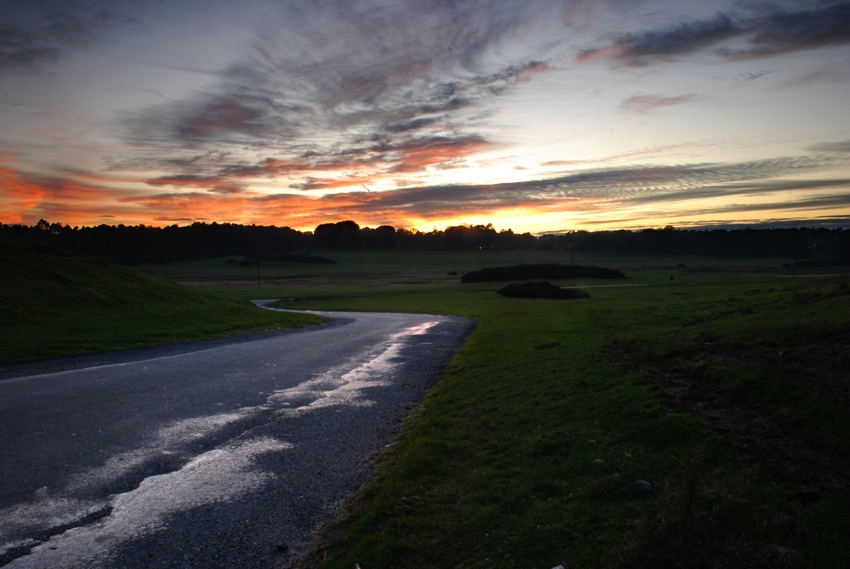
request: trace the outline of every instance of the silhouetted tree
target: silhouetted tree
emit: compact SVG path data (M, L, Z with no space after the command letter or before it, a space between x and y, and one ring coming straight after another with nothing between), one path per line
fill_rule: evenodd
M335 223L322 224L316 227L314 231L311 246L317 249L360 249L360 229L358 224L353 221L348 220Z
M673 228L587 232L580 230L536 237L528 233L517 235L509 229L497 232L492 225L462 225L424 232L413 229L398 229L385 225L374 228L362 228L352 220L319 225L314 232L302 232L286 227L195 222L186 226L171 225L166 227L111 225L102 224L94 227L72 227L41 219L33 226L0 224L0 233L50 244L127 263L164 262L212 257L233 256L292 259L291 253L312 249L409 249L451 250L536 249L564 252L566 260L570 251L578 253L610 253L640 255L691 255L725 257L787 257L797 260L833 264L850 263L850 230L842 228L799 228L682 230Z

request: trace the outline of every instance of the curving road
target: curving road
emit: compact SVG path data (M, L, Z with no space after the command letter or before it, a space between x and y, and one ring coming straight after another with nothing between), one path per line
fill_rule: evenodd
M335 506L365 481L371 473L368 456L389 443L409 409L423 396L474 324L463 318L404 314L333 313L336 322L306 330L259 334L241 338L58 360L50 363L0 368L0 468L0 566L36 568L283 567L309 546L312 529L332 516Z

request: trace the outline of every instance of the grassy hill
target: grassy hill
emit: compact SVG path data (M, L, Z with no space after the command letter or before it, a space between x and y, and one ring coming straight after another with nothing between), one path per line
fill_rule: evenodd
M250 303L224 300L133 271L102 259L78 255L48 246L25 242L0 240L0 363L30 359L204 338L254 330L299 327L323 321L319 316L278 313L258 309Z

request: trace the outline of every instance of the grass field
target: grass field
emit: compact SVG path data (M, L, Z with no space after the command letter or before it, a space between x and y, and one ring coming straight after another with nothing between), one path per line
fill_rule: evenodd
M323 321L316 316L273 313L259 309L249 303L221 299L123 268L102 259L80 256L49 247L25 243L0 241L0 339L0 363L47 357L213 337L227 334L266 329L298 327Z
M184 275L187 284L231 298L287 297L281 304L292 308L398 311L459 314L477 319L480 325L434 389L412 415L398 443L375 459L379 475L348 504L339 520L325 528L317 549L301 561L301 567L527 567L834 567L850 565L850 494L848 490L848 377L850 373L850 294L846 277L794 276L779 259L734 264L727 260L595 257L581 262L622 269L630 279L621 288L604 281L559 282L564 286L587 285L592 299L568 301L506 299L494 294L504 283L461 285L457 276L468 269L528 262L557 262L556 254L434 254L401 256L376 252L339 254L336 266L301 268L263 280L261 289L210 269L206 280Z
M457 284L463 273L491 266L509 266L527 263L571 263L569 252L530 251L315 251L312 253L334 259L336 265L323 265L288 263L266 263L260 266L260 278L258 283L256 267L241 267L230 258L157 265L140 265L139 269L148 274L167 279L226 298L239 299L332 297L338 300L343 296L372 295L377 291L390 294L440 290ZM743 273L748 281L765 274L774 279L777 273L791 273L782 267L792 261L784 258L746 260L747 272L740 273L742 262L735 260L689 256L678 257L628 256L576 253L575 264L599 266L624 270L632 284L670 284L670 277L674 275L674 282L700 283L717 281L716 273L725 272L725 281ZM591 284L595 281L573 281L570 285Z
M564 281L557 284L589 286L591 299L562 301L510 299L494 294L504 283L460 284L459 275L470 269L524 263L569 262L564 253L313 252L339 261L332 266L262 266L259 290L255 274L233 274L234 264L221 260L141 268L227 299L282 298L288 308L402 311L466 315L479 320L478 328L457 354L434 389L412 413L396 443L374 458L377 476L342 509L339 519L324 529L315 550L301 560L299 567L360 568L447 567L451 568L654 567L850 567L850 471L848 446L850 427L850 281L844 276L818 277L793 275L780 258L741 263L718 259L576 257L575 263L623 269L629 279L620 288L603 281Z
M372 251L318 250L310 253L335 260L337 264L312 264L273 262L264 262L260 268L261 278L314 277L333 275L434 275L445 276L451 272L462 273L488 266L506 266L527 263L554 263L602 266L629 271L658 267L675 267L682 265L693 270L732 267L744 265L740 260L710 257L684 256L673 257L635 256L576 252L572 257L568 251L436 251L380 250ZM256 285L257 265L240 266L238 256L173 263L139 265L139 269L154 276L178 280L198 280L228 277ZM791 258L746 259L745 265L752 268L778 268L791 262Z

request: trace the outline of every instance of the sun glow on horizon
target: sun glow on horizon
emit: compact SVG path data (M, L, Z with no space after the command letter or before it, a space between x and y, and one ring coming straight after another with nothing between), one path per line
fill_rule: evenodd
M846 33L850 4L779 0L756 9L732 0L712 4L650 0L639 8L625 2L604 2L567 10L560 0L491 0L487 7L460 8L430 0L400 0L391 4L368 0L324 6L285 1L245 0L238 10L228 3L209 3L201 15L189 4L134 3L111 6L108 15L92 0L80 0L61 12L37 2L21 13L8 13L10 59L0 67L0 223L34 224L40 219L71 225L123 224L163 226L197 221L288 226L307 232L322 223L351 220L368 227L387 225L424 231L457 224L488 225L521 233L688 225L828 222L850 224L850 109L844 94L850 90L850 37ZM193 31L199 16L207 33Z

